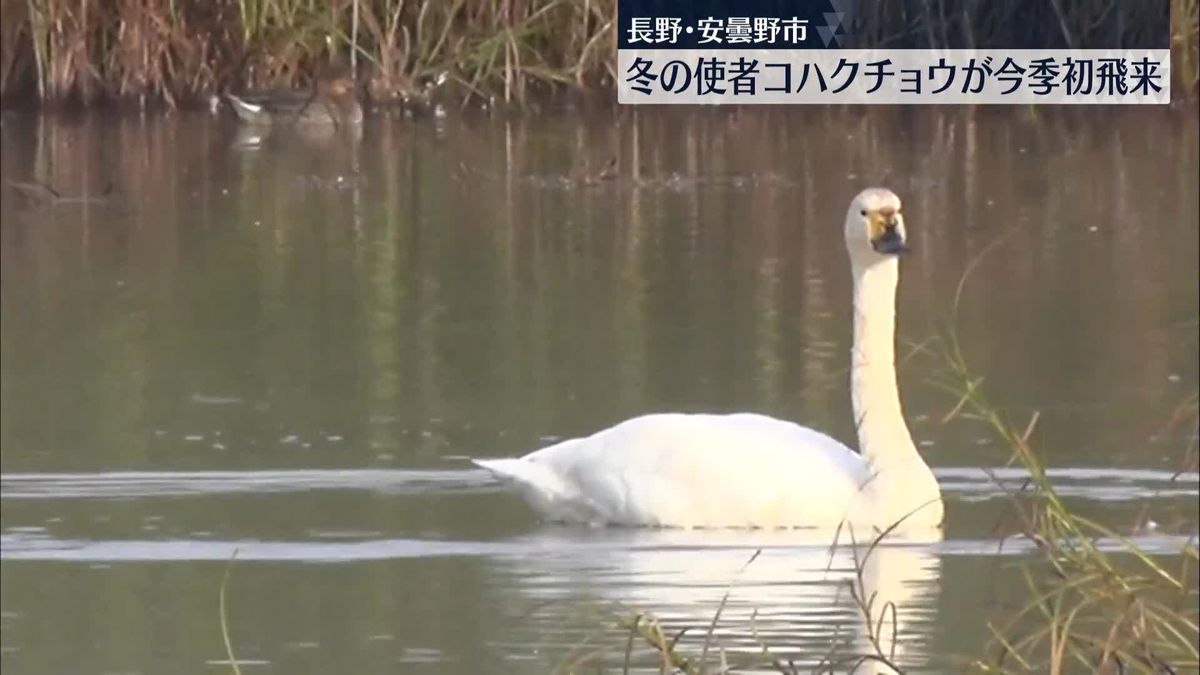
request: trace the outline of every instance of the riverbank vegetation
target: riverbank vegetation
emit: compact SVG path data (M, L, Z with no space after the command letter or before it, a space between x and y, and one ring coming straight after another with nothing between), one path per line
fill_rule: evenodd
M225 89L303 86L331 59L352 60L371 98L381 101L427 97L436 86L446 88L436 93L458 100L495 99L517 103L540 91L565 90L610 94L615 80L615 0L505 0L493 2L418 0L249 0L102 2L72 2L68 0L2 0L4 20L0 29L0 104L28 102L92 104L115 101L185 105L198 103ZM1131 47L1149 46L1170 25L1174 81L1178 92L1197 91L1197 0L1169 0L1169 17L1159 2L1114 2L1110 0L990 2L949 0L935 4L889 0L867 4L852 23L853 40L866 47L974 47L1019 42L1081 48L1118 41Z

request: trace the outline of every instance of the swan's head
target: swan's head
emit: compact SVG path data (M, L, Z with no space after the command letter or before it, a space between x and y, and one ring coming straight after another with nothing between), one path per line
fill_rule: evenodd
M845 228L846 243L852 258L867 263L896 256L907 252L906 235L900 200L892 191L884 188L868 188L857 195L851 203L846 217Z

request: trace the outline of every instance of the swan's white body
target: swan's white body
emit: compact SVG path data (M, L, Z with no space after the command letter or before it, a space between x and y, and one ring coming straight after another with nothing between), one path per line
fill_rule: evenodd
M901 411L894 366L894 309L898 272L897 254L904 250L904 230L899 201L889 190L871 189L857 196L848 211L845 231L854 277L854 340L851 369L852 396L862 454L858 454L825 434L788 422L761 415L654 414L635 418L584 438L568 440L515 459L475 460L479 465L516 484L541 517L554 521L635 526L705 527L836 527L847 522L861 533L868 528L883 530L898 523L901 530L935 527L941 523L943 510L935 477L915 449Z
M553 520L630 525L714 527L721 526L750 527L791 523L836 523L846 516L869 473L863 458L828 436L796 424L756 414L711 415L665 413L634 418L585 438L568 440L518 459L483 460L478 463L499 475L514 479L537 512Z

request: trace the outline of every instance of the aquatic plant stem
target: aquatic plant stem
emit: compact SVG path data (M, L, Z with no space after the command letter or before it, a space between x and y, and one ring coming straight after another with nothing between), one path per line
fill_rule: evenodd
M241 675L239 664L234 652L228 626L227 613L226 592L232 569L233 564L238 554L239 550L235 548L225 567L219 592L219 618L223 641L227 657L234 675Z

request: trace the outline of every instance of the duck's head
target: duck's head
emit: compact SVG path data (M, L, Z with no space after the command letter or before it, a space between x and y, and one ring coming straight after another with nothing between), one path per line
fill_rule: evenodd
M355 98L357 93L355 79L349 67L339 62L326 66L317 74L315 86L319 96L334 100Z
M318 92L323 96L333 99L341 99L355 96L355 90L354 81L349 77L338 77L331 79L322 81L318 83Z
M845 223L846 244L852 259L866 263L893 257L907 252L906 235L900 200L896 194L885 188L869 188L859 193L852 201L847 213Z

